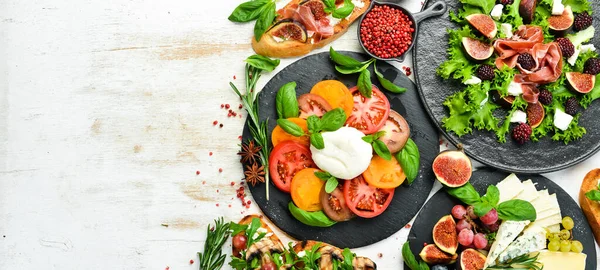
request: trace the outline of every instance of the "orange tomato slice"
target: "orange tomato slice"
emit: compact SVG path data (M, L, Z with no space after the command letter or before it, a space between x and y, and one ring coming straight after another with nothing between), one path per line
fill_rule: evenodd
M339 81L335 80L324 80L314 85L310 92L310 93L315 94L322 97L334 108L338 108L338 107L343 109L348 118L352 112L353 106L354 104L352 95L348 89L344 84Z
M300 143L300 144L308 146L310 145L310 141L308 136L304 136L296 137L284 131L281 127L277 125L273 130L271 136L271 140L274 147L281 142L289 140ZM307 122L305 119L297 118L289 118L287 119L301 127L304 132L308 134Z
M405 181L406 177L398 161L393 157L389 161L384 159L379 156L375 155L372 159L368 167L362 175L367 183L378 188L385 189L395 188L401 185Z
M306 168L296 173L292 180L290 189L292 200L297 207L306 211L318 211L323 209L320 201L320 193L325 182L317 177L314 173L320 170L313 168Z

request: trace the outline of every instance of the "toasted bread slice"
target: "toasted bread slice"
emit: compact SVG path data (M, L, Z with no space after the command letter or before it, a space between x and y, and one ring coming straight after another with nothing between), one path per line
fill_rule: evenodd
M600 178L600 169L595 169L589 172L588 172L584 179L580 189L579 198L580 205L591 227L597 242L600 243L600 202L590 200L584 195L591 190L596 189L598 186Z
M261 228L264 228L266 235L258 242L249 247L246 253L246 260L250 260L254 257L262 257L262 254L266 252L275 253L273 252L282 253L285 249L281 241L264 220L262 216L256 215L247 215L241 219L238 223L243 225L247 225L251 224L253 218L258 218L261 224ZM237 256L239 255L241 251L236 249L232 244L232 253ZM244 231L239 234L245 233Z
M351 24L355 21L368 9L371 4L371 0L363 0L364 5L361 8L355 7L354 11L348 17L343 19L334 26L334 34L315 43L310 37L306 42L302 42L294 40L290 40L279 42L278 43L268 29L261 38L260 41L256 41L255 37L252 38L252 46L255 52L264 56L281 58L301 56L307 54L313 50L321 48L335 40L344 34L348 29ZM284 9L292 5L299 4L302 0L293 0L285 6Z

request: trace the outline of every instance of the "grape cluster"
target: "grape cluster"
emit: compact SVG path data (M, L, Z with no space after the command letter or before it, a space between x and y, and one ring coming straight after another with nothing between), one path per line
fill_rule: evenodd
M488 249L488 239L482 229L484 229L489 232L494 232L498 230L498 216L497 211L493 209L485 215L479 218L475 215L473 205L466 208L462 205L455 205L451 210L452 215L457 221L456 226L456 230L458 233L458 240L459 244L467 248Z
M571 217L565 216L562 220L562 225L563 229L557 233L552 233L548 232L546 237L549 241L547 246L548 250L553 251L570 252L574 252L581 253L583 250L583 246L581 242L576 240L572 240L572 235L571 231L574 226L574 222Z

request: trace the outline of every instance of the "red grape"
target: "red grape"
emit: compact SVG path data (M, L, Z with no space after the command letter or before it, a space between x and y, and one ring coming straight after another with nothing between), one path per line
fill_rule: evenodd
M235 236L234 236L232 240L233 244L233 247L236 249L242 250L246 248L247 242L247 238L244 234L240 234Z
M498 231L500 223L498 220L497 222L496 222L492 224L486 225L484 223L485 228L487 228L490 232L494 232Z
M474 235L473 231L469 229L462 229L458 235L458 241L461 245L465 246L469 246L470 245L473 243Z
M474 212L474 207L472 206L468 206L467 208L467 212L470 218L472 219L476 219L477 218L477 214L476 216Z
M465 207L461 205L455 205L452 209L451 214L452 212L453 217L458 220L463 219L467 212Z
M496 209L493 209L481 217L480 218L481 222L487 225L492 224L494 224L498 219L498 215Z
M476 249L483 249L486 247L487 247L488 242L484 234L482 233L478 233L474 236L473 241L473 243Z
M261 270L277 270L277 267L274 262L267 262L262 265Z
M458 222L457 221L456 228L457 232L459 232L463 230L463 229L467 229L471 230L472 229L472 225L465 219L463 219Z

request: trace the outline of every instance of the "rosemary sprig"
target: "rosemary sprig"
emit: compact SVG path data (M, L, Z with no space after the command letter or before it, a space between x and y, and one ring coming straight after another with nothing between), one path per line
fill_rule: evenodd
M543 265L538 261L539 253L534 256L530 256L529 254L525 254L509 260L505 262L492 266L489 266L488 269L522 269L543 270Z
M207 231L207 237L204 245L204 249L203 253L198 252L199 260L199 270L209 270L221 269L224 263L226 256L225 254L222 254L222 247L228 238L230 234L230 223L224 223L222 216L221 218L214 220L215 224L213 228L208 224Z
M271 150L268 144L267 127L268 119L264 121L260 121L259 116L259 106L257 96L256 85L263 71L269 72L273 70L279 65L280 61L279 59L274 60L260 55L252 55L246 59L245 71L246 85L246 93L242 94L236 86L230 81L230 85L233 90L240 98L243 106L248 113L248 116L251 120L249 127L252 136L258 145L261 146L260 160L265 169L265 177L266 199L269 200L269 168L268 160Z

